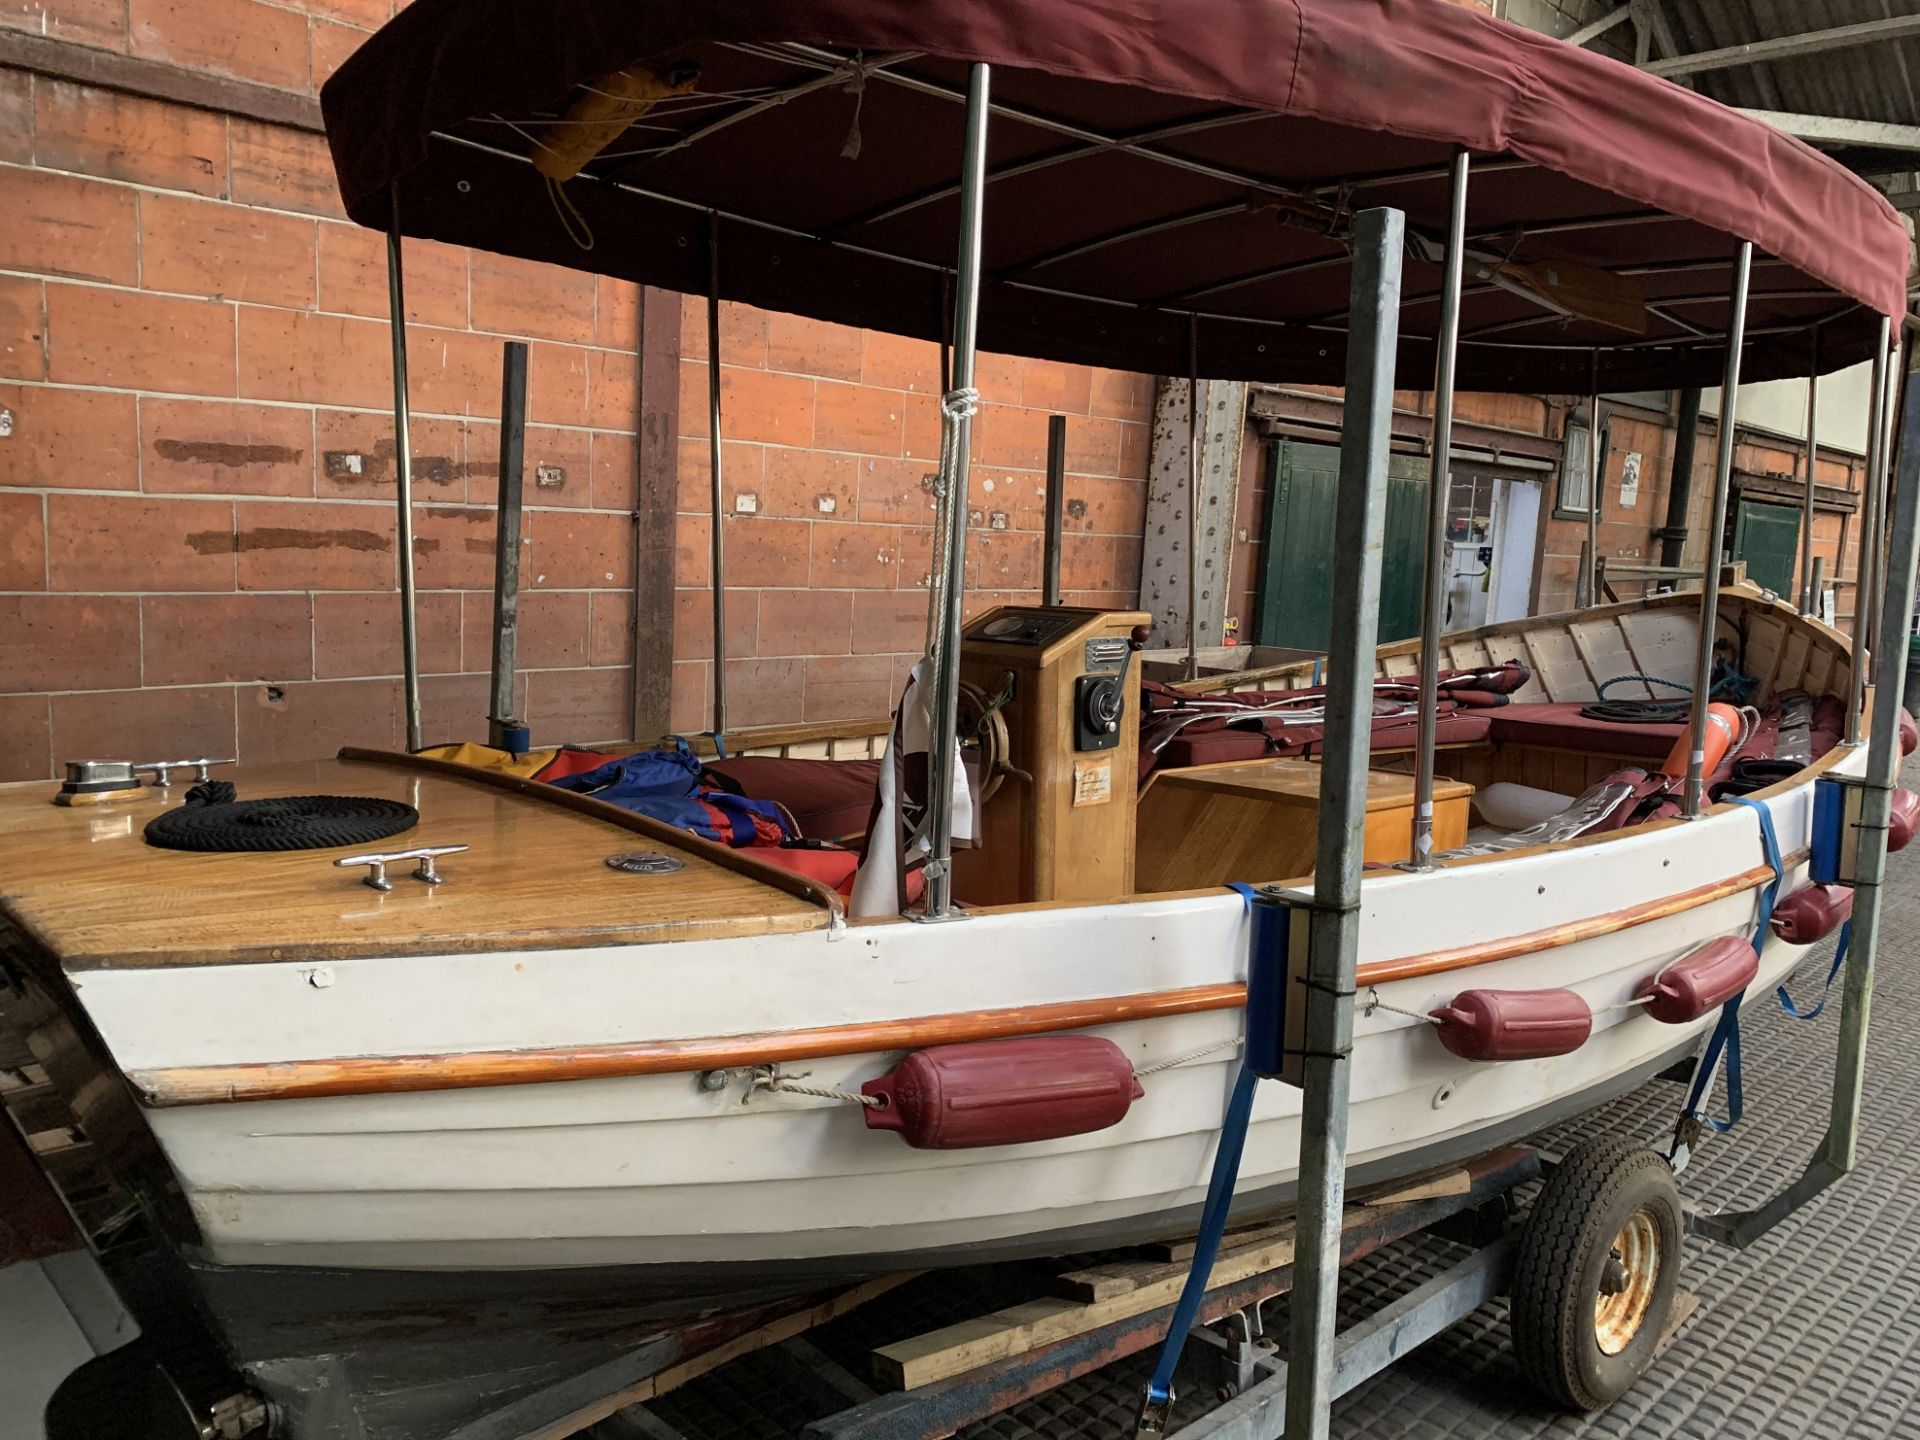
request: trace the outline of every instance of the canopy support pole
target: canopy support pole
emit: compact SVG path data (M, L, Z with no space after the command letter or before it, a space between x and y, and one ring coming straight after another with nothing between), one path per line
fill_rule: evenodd
M1590 375L1588 421L1588 444L1587 551L1584 578L1586 607L1593 607L1601 604L1598 526L1601 498L1601 436L1599 410L1599 352L1595 350L1590 353Z
M1303 1109L1296 1211L1297 1238L1285 1434L1292 1440L1326 1440L1335 1391L1336 1309L1348 1134L1352 1034L1371 720L1405 221L1398 210L1374 209L1355 216L1351 308L1335 542L1319 828L1304 1005L1302 1072Z
M1891 342L1891 321L1882 319L1872 370L1865 500L1856 569L1850 685L1845 740L1850 746L1860 743L1868 677L1870 634L1873 603L1872 584L1878 569L1876 555L1880 542L1878 518L1886 479L1886 411L1888 396L1888 354Z
M401 605L403 688L407 750L412 753L423 746L418 649L410 429L409 373L406 334L401 225L397 185L389 190L390 226L387 237L388 279L394 403L398 581Z
M719 216L711 210L708 215L708 288L706 312L708 352L708 391L711 506L710 575L712 610L712 731L717 741L726 731L725 673L726 661L725 568L723 521L725 512L722 449L722 408L719 303Z
M934 684L931 745L928 761L929 858L925 870L923 920L947 919L953 909L951 866L953 831L952 797L957 759L960 648L964 606L964 573L978 302L981 278L983 206L986 177L990 66L974 62L969 71L965 143L961 176L961 213L949 389L942 396L943 424L950 428L950 440L943 447L940 504L935 552L937 598L929 635Z
M1198 450L1199 436L1198 318L1193 312L1188 313L1188 471L1189 489L1187 501L1188 521L1187 649L1184 674L1188 680L1196 679L1199 673L1198 644L1200 587L1201 507L1201 470Z
M1063 414L1049 415L1043 548L1043 572L1041 604L1056 607L1062 603L1061 570L1064 505L1065 454L1068 417Z
M1434 383L1434 421L1430 464L1424 607L1420 649L1415 788L1410 867L1418 871L1432 868L1433 793L1436 761L1438 688L1441 636L1445 626L1449 576L1445 562L1451 479L1451 454L1459 316L1463 277L1470 156L1463 150L1455 156L1452 173L1451 210L1441 299L1442 307Z
M1718 429L1714 481L1706 535L1689 734L1689 760L1685 787L1684 814L1686 819L1699 819L1704 809L1704 753L1722 567L1721 560L1730 489L1742 355L1744 344L1753 249L1751 241L1742 241L1737 250Z
M496 514L496 549L488 745L520 754L528 748L528 732L515 707L527 392L528 345L520 340L503 343L503 377L499 471Z
M1816 497L1817 443L1817 406L1820 346L1819 326L1815 325L1812 329L1806 420L1807 438L1806 473L1800 547L1800 611L1804 615L1813 613L1815 602L1813 579L1813 534Z

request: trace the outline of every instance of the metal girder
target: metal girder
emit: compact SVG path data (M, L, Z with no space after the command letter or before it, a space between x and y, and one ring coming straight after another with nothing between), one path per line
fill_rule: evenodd
M1758 109L1742 109L1738 112L1800 139L1813 142L1828 142L1866 148L1920 153L1920 125L1915 125Z
M1650 61L1640 67L1648 73L1669 78L1807 56L1865 44L1920 36L1920 14L1868 21L1825 30L1750 42L1720 49Z

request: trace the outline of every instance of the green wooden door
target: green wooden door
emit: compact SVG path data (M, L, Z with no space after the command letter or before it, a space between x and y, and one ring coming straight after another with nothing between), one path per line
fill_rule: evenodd
M1258 588L1256 643L1324 651L1329 643L1335 506L1339 477L1338 447L1278 439L1268 448L1269 498ZM1382 644L1419 633L1427 486L1423 457L1395 455L1390 459L1381 596L1379 639Z
M1799 543L1801 511L1797 508L1742 499L1736 515L1733 558L1746 561L1749 579L1779 595L1792 595Z

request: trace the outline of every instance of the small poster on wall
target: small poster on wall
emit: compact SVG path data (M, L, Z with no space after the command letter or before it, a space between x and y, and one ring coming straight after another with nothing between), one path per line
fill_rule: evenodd
M1627 452L1624 457L1622 481L1620 487L1620 506L1624 509L1632 509L1636 507L1642 458L1641 452Z

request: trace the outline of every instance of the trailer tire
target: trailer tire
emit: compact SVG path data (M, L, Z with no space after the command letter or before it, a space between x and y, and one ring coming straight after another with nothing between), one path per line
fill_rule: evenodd
M1578 1146L1552 1171L1531 1209L1519 1241L1511 1295L1510 1328L1517 1362L1525 1378L1550 1399L1583 1412L1601 1410L1619 1398L1650 1365L1668 1321L1677 1288L1684 1225L1678 1189L1666 1159L1625 1136L1606 1136Z

